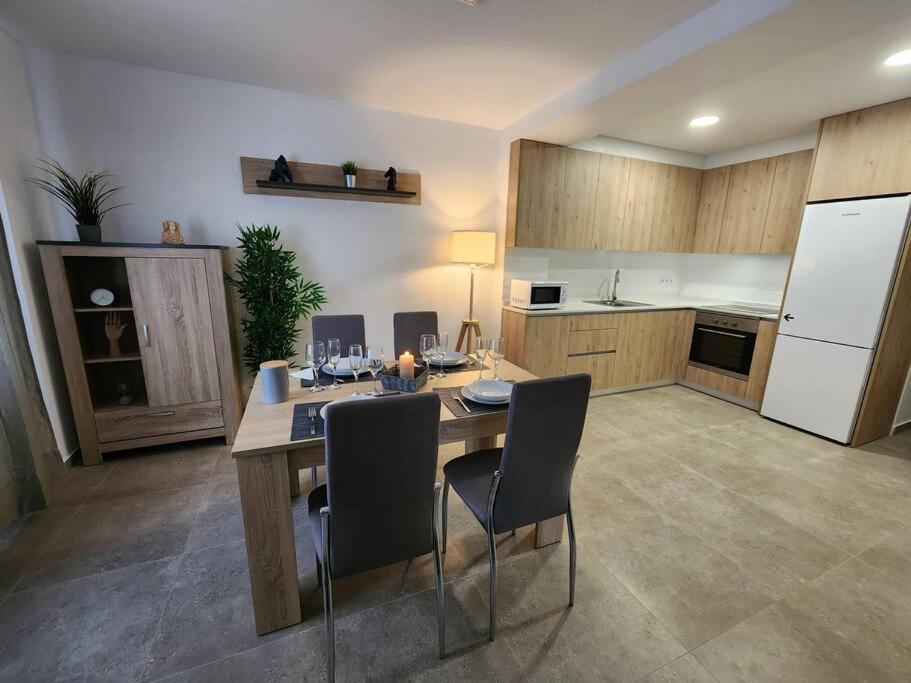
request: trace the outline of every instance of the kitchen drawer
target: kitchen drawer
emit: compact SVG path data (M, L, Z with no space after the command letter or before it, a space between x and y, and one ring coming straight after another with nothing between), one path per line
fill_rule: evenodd
M611 352L586 355L571 356L567 359L566 374L583 373L589 373L592 378L592 390L608 389L611 385L616 354Z
M572 356L575 355L601 352L616 351L617 329L600 329L598 330L574 331L569 334L568 355Z
M621 315L614 313L607 313L605 314L597 314L575 315L570 315L570 331L576 331L606 329L618 329Z
M101 443L156 436L220 427L224 426L221 401L205 402L163 407L129 407L99 411L94 414L95 423L98 439Z

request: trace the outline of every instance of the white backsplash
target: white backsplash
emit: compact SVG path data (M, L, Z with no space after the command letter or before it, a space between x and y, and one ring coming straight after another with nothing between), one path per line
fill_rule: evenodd
M614 269L622 268L621 282L618 287L618 296L634 299L636 295L672 294L737 301L747 301L777 305L781 300L790 258L784 255L694 254L635 252L606 252L514 248L506 250L504 273L504 302L508 302L509 282L512 278L565 280L569 283L568 296L578 298L595 297L603 280L612 278Z

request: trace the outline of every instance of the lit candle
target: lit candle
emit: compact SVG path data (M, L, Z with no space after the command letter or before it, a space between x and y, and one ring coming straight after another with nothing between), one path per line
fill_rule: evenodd
M414 379L414 356L406 351L399 358L399 374L401 378Z

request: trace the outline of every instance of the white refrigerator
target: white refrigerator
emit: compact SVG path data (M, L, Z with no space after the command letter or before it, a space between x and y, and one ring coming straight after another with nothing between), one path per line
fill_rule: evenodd
M806 205L792 267L761 411L767 417L843 443L850 442L908 225L911 195Z

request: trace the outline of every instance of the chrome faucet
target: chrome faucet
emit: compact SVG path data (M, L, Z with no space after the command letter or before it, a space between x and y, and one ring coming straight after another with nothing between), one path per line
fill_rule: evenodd
M605 278L600 284L597 293L598 298L603 302L608 302L613 303L617 301L617 286L620 280L621 274L621 269L617 268L615 271L613 278ZM603 297L601 293L604 286L604 284L613 279L613 282L609 297Z

